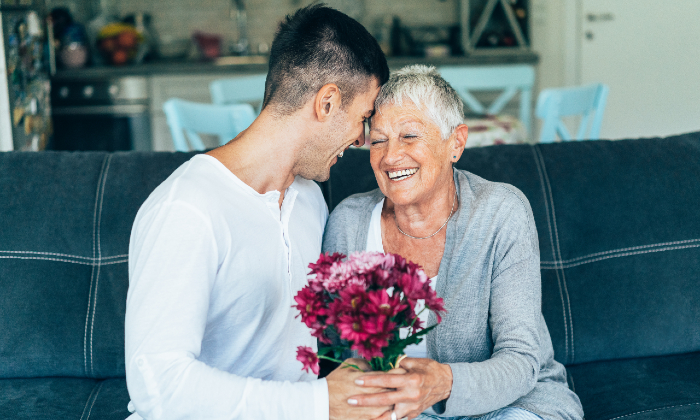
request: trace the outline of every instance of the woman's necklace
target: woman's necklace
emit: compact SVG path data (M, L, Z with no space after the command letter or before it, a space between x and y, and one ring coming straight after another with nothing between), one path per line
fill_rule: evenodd
M437 231L430 235L425 237L415 237L404 232L400 227L396 218L396 214L394 211L394 218L396 226L400 233L404 235L413 239L427 239L432 237L441 231L446 225L450 219L454 211L454 206L456 202L457 195L457 191L455 187L455 194L450 214L447 219L444 223Z

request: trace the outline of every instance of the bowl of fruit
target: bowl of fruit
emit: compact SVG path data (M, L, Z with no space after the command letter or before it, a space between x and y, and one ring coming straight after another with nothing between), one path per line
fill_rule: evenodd
M102 28L99 33L97 39L98 48L106 61L114 65L124 65L132 62L136 56L140 46L144 40L143 36L138 32L134 26L124 23L110 23Z

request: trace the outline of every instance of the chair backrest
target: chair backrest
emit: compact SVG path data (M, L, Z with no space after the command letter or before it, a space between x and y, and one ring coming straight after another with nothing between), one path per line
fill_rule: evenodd
M215 135L219 137L219 144L223 145L247 128L255 118L253 107L249 104L220 105L191 102L176 98L172 98L165 102L163 107L172 136L176 151L204 150L205 146L199 134Z
M266 74L260 74L258 75L246 76L234 78L220 79L214 81L210 83L210 92L213 103L221 105L241 103L256 103L255 112L259 114L262 106L262 102L264 97Z
M598 139L607 98L609 87L603 84L592 84L587 86L575 87L546 89L542 90L538 97L536 112L537 117L543 120L539 141L542 143L555 141L557 135L564 141L575 139L570 134L560 117L580 115L581 119L575 140ZM590 131L588 129L590 122Z
M534 67L527 65L513 65L511 66L479 66L473 67L451 66L440 67L439 71L444 79L455 89L470 110L477 113L494 115L500 113L516 94L520 92L519 118L528 133L530 133L531 123L532 90L535 77ZM491 105L486 107L472 95L471 91L503 91Z

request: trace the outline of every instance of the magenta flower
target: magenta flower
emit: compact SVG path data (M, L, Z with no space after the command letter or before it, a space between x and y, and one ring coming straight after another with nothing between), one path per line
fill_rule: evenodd
M310 327L319 322L319 317L326 315L326 306L322 295L315 294L309 285L303 288L302 288L294 298L297 304L293 306L299 311L303 322L309 327Z
M361 342L366 340L369 338L369 334L365 327L366 327L366 323L364 319L361 315L344 314L339 316L335 325L340 335L340 338L351 342Z
M306 346L298 346L297 353L297 360L304 364L302 369L308 372L310 371L317 375L318 375L320 371L319 360L316 354L310 347Z
M367 360L370 360L376 357L383 357L383 353L381 347L368 342L360 342L352 345L351 348L352 350L356 350L360 356Z
M390 296L386 289L382 289L378 290L370 291L367 294L367 303L363 306L362 311L367 314L388 316L390 318L395 316L402 311L409 307L408 305L402 302L400 295L396 293Z
M368 293L366 290L365 286L355 284L351 284L339 292L337 300L340 304L333 308L337 311L336 316L341 312L359 313L365 306L365 304L368 299Z

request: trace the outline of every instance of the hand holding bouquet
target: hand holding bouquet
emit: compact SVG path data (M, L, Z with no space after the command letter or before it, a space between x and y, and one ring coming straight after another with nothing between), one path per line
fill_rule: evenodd
M345 255L335 253L331 255L322 254L317 262L309 265L313 279L294 297L303 322L312 330L312 335L324 343L332 344L330 337L335 335L341 340L339 345L323 348L316 355L310 347L300 346L297 351L297 359L302 362L305 370L319 374L319 357L339 362L342 352L347 349L355 350L368 361L373 370L387 371L397 366L397 361L407 346L419 343L434 326L425 329L415 311L418 300L424 300L425 308L435 312L439 323L444 312L443 300L437 296L423 270L416 264L407 261L399 255L374 252L360 252L353 254L344 262ZM410 328L409 335L401 340L399 333L400 328Z

